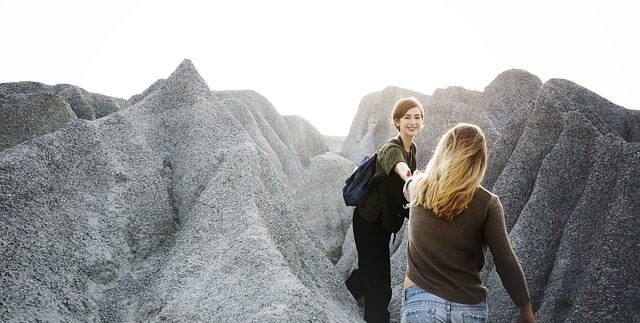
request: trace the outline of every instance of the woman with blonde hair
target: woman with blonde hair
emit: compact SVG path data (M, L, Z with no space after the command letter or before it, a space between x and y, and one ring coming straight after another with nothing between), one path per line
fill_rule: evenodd
M497 272L512 300L520 309L517 315L517 322L535 322L533 315L527 284L521 267L512 249L506 229L502 206L498 197L480 185L487 167L487 149L484 135L478 126L462 123L448 130L441 138L424 172L415 175L405 185L404 194L411 203L407 252L407 271L405 276L401 322L471 322L487 322L486 290L479 275L484 264L488 245L492 253Z

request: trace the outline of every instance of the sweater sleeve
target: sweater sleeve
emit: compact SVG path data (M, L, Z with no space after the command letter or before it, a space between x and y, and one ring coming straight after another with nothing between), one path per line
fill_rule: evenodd
M402 148L395 145L387 144L381 150L378 155L377 161L381 166L385 174L390 176L391 175L396 164L400 162L407 162L405 159Z
M520 264L511 246L507 232L503 212L503 208L498 197L492 194L487 213L487 218L483 230L483 235L492 253L497 272L505 289L506 289L516 306L521 307L530 302L530 298L526 281Z
M410 183L412 183L413 178L409 178L409 180L404 184L403 189L403 194L405 198L407 201L411 201L411 190Z

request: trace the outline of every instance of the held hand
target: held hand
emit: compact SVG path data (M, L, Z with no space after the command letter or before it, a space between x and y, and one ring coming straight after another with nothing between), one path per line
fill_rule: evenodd
M404 162L399 162L395 165L394 170L400 178L401 178L406 182L411 175L411 171L408 165Z
M530 303L520 308L516 320L517 323L535 323L535 320L533 314L532 308Z

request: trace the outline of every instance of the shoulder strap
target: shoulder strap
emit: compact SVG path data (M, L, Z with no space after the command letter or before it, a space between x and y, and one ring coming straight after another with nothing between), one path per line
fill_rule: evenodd
M388 142L388 143L397 145L404 149L402 141L400 137L399 136L397 137L391 138ZM412 142L410 146L410 151L415 154L416 150L417 152L417 147L415 143L416 142Z
M374 153L379 154L387 145L391 145L396 146L402 149L404 149L400 140L397 140L399 139L395 137L388 140L388 141L378 148L378 150Z
M398 138L400 137L395 137L390 139L389 138L388 144L392 144L404 149L403 146L401 139Z

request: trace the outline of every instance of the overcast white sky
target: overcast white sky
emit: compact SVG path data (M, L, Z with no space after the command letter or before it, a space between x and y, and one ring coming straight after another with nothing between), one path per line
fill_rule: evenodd
M640 108L640 52L639 45L640 21L634 0L568 1L556 0L520 1L352 1L344 0L304 1L264 0L192 1L64 1L0 0L0 29L2 33L0 55L0 82L36 81L51 85L61 83L73 84L92 92L126 99L141 92L158 79L168 77L184 58L190 58L212 90L233 90L252 89L265 96L282 115L301 115L326 135L346 135L362 97L392 84L429 95L436 89L455 85L482 91L499 73L512 68L524 69L546 81L552 78L568 79L593 91L615 103L628 108Z

